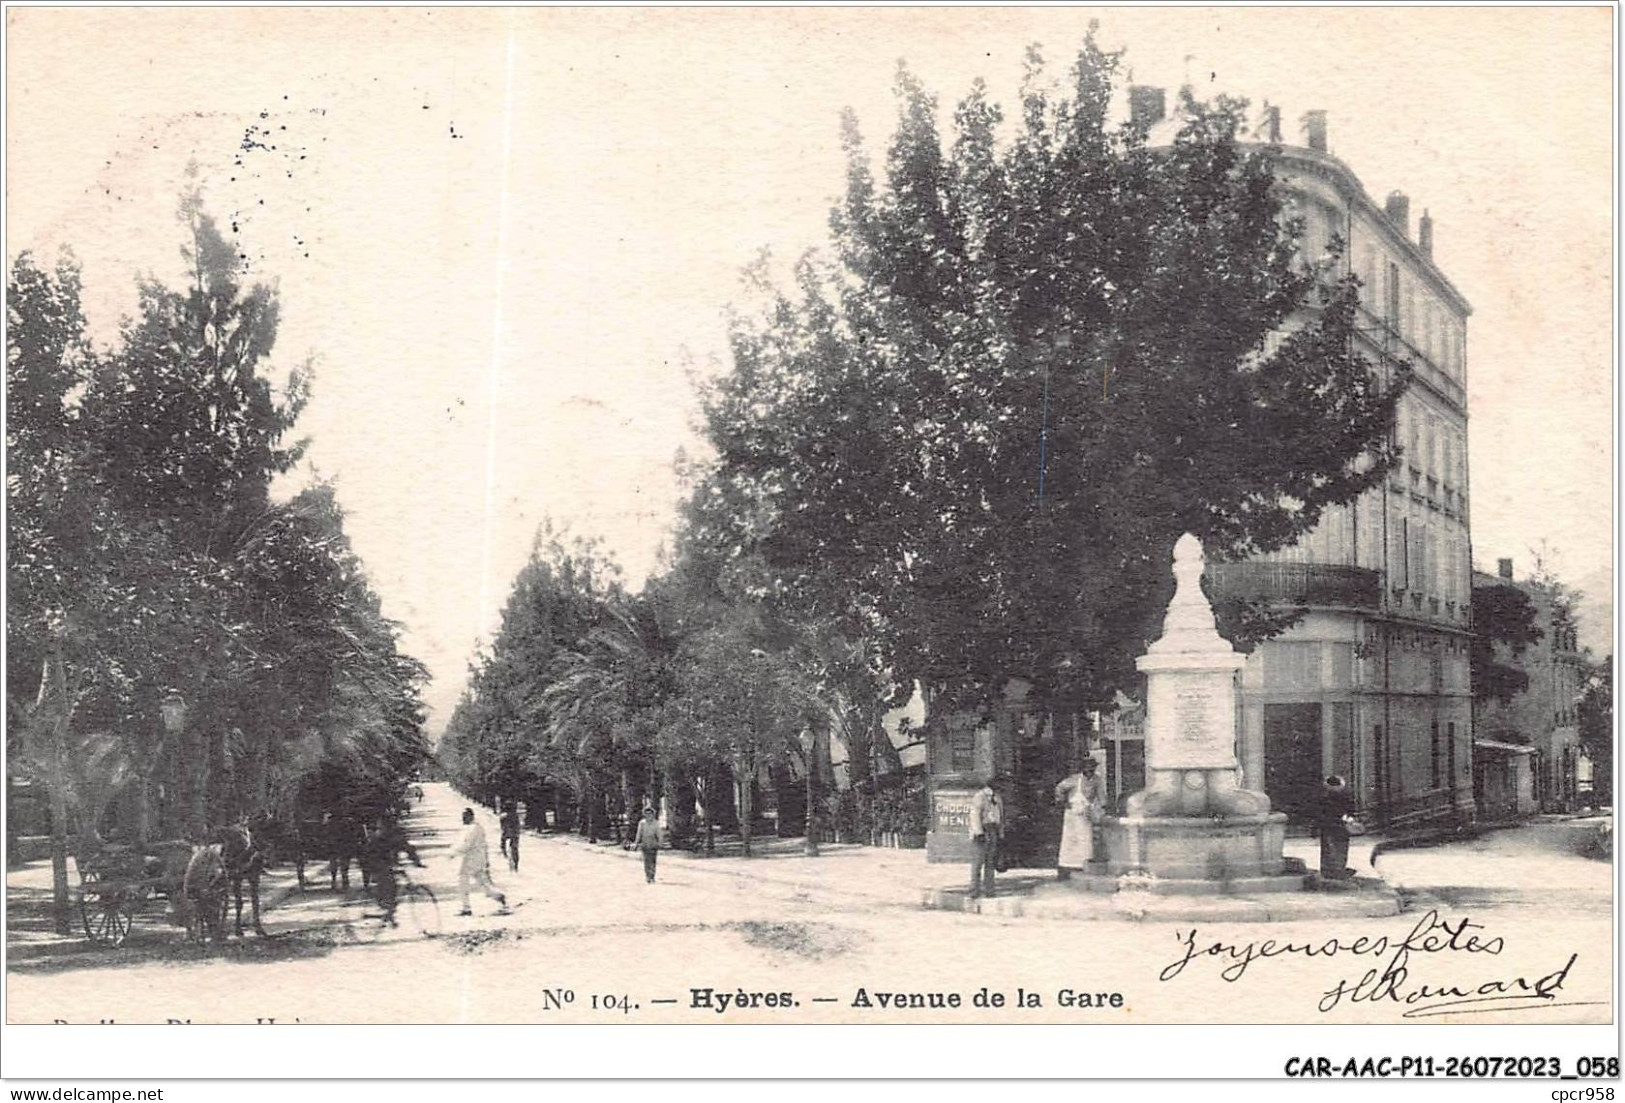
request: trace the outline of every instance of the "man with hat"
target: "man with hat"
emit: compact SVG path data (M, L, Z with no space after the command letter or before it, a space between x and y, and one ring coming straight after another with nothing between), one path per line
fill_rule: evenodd
M517 872L519 868L519 850L521 826L518 800L510 800L502 811L499 819L500 837L499 845L502 853L507 857L511 872Z
M1000 792L1006 781L1005 776L996 772L972 798L969 813L969 830L972 846L970 898L995 895L995 877L1004 820L1004 808Z
M655 884L658 853L661 847L661 835L655 807L652 803L646 802L643 808L642 817L637 827L632 846L642 852L646 883Z
M1343 777L1334 775L1326 778L1321 802L1317 817L1320 842L1320 878L1324 881L1340 881L1349 879L1354 873L1347 865L1350 835L1348 821L1354 810L1353 798Z

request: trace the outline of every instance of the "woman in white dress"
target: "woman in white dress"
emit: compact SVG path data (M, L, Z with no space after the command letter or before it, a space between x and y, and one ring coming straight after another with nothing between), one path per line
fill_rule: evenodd
M1084 870L1094 858L1094 828L1102 816L1102 785L1097 773L1098 766L1095 758L1086 756L1081 762L1080 771L1062 780L1055 788L1055 802L1064 804L1062 836L1058 860L1059 878L1066 881L1073 870Z

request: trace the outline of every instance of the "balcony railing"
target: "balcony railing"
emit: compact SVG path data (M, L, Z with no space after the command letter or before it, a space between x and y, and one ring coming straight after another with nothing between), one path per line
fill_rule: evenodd
M1214 601L1236 599L1296 606L1353 608L1376 610L1380 602L1380 584L1378 571L1349 565L1301 563L1243 562L1208 564L1206 575L1208 592Z

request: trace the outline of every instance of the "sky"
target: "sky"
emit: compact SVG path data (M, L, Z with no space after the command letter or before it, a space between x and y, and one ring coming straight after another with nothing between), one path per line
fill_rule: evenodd
M193 171L213 213L236 231L252 277L277 282L283 311L273 370L314 365L314 396L298 428L312 443L297 480L333 479L353 544L410 650L431 668L431 731L444 724L544 519L605 543L635 584L655 565L678 499L672 456L695 445L690 374L726 364L726 311L752 303L740 273L766 250L778 270L827 240L827 214L843 183L839 112L853 107L871 148L881 148L896 115L892 86L901 59L940 97L943 116L980 76L997 102L1013 105L1027 45L1038 42L1059 75L1093 19L1137 83L1230 92L1281 106L1290 141L1304 110L1328 110L1331 146L1377 199L1398 188L1435 219L1435 261L1474 306L1467 339L1474 561L1513 557L1522 575L1535 553L1591 598L1611 602L1613 552L1611 75L1613 14L1605 8L677 9L27 9L8 10L6 258L70 245L82 264L92 332L105 341L134 306L137 275L179 278L177 198ZM1595 604L1584 634L1604 651L1613 632Z

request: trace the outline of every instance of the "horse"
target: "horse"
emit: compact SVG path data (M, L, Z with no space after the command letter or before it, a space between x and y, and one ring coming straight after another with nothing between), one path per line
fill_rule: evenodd
M222 940L227 900L227 874L220 843L193 847L182 881L182 901L188 935L194 941L202 942L212 935L215 941Z
M173 908L178 909L183 899L183 884L184 874L192 856L194 844L187 839L169 839L147 844L143 865L143 876L155 882L156 892L169 900Z
M343 813L326 815L322 820L305 820L295 826L292 839L298 884L302 892L307 888L305 865L311 859L327 862L331 888L336 891L341 887L347 892L349 888L349 867L353 860L359 865L360 854L365 841L365 831L361 822L352 816ZM367 874L363 868L363 885L367 884Z
M247 821L243 820L217 832L215 838L220 850L226 881L235 900L235 932L242 937L243 885L248 884L251 896L253 928L262 938L266 933L261 922L259 884L265 865L265 858Z
M279 861L290 860L294 863L298 886L301 892L307 891L306 864L312 858L325 856L325 823L320 819L308 819L302 818L291 822L285 821L279 824L274 848Z

